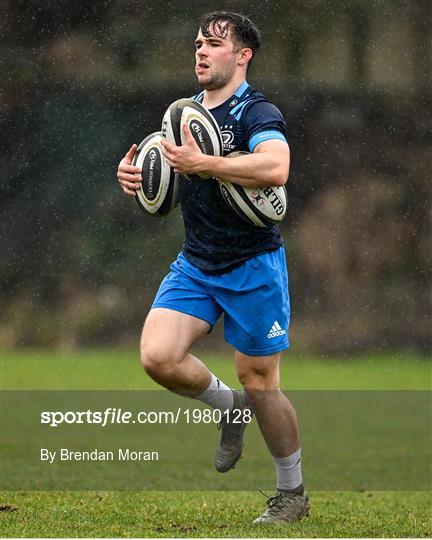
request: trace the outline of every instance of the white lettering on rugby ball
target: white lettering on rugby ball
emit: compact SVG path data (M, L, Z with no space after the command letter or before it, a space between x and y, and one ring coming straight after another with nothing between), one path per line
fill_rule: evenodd
M287 196L285 186L246 187L224 180L219 180L219 185L222 196L225 201L242 219L259 227L265 227L272 224L277 224L282 221L286 214L287 202ZM235 152L226 156L235 158L240 155L248 154L248 152Z
M212 121L203 113L192 107L186 106L183 110L181 120L181 125L188 125L193 137L204 154L209 155L220 156L222 151L221 144L221 138L220 133L217 132ZM183 130L181 130L181 141L183 145L186 142Z
M133 161L133 165L142 168L142 180L140 188L137 192L137 201L140 207L146 212L153 215L165 215L176 205L177 177L166 161L163 155L163 148L161 144L162 136L161 132L155 132L144 139L139 146L136 153Z

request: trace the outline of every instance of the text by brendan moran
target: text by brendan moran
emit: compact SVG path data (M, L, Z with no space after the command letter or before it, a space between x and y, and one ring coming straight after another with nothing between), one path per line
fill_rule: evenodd
M120 448L115 451L94 449L87 451L79 451L63 448L54 451L44 448L40 448L40 461L51 464L57 461L69 462L78 461L159 461L159 453L156 451L124 449Z

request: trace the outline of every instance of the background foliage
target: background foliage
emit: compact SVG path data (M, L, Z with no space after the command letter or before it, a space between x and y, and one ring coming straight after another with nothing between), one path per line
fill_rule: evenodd
M91 2L5 0L0 3L0 43L2 244L0 275L2 286L1 331L5 346L36 345L70 347L97 344L136 343L140 327L160 281L182 244L183 232L179 213L157 221L143 215L133 202L121 194L115 178L118 162L130 145L158 128L163 113L170 101L196 93L192 44L203 7L199 1L177 2L98 0ZM282 227L287 247L294 315L292 338L294 347L336 352L395 347L430 349L430 303L428 283L430 241L431 102L430 72L431 2L425 0L240 2L207 2L206 9L233 9L250 15L262 29L264 46L248 79L277 103L287 119L293 161L289 184L290 212ZM213 333L214 344L220 343L220 332Z

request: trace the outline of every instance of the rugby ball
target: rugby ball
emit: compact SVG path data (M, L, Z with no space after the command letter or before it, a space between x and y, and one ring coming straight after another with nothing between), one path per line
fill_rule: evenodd
M145 138L140 144L134 157L132 164L142 169L142 180L140 188L137 192L136 200L141 209L148 214L155 216L165 216L174 208L177 203L178 182L178 176L167 163L162 152L163 149L161 144L162 136L162 132L154 132Z
M202 153L208 155L221 156L223 152L223 142L221 133L218 125L212 114L201 104L191 99L186 99L182 98L169 106L163 118L162 125L162 133L165 138L177 145L181 145L185 143L185 136L182 127L185 123L188 126L195 141L199 147ZM196 176L202 178L208 178L210 176L198 173L197 175L183 175L192 180Z
M269 186L252 188L243 186L224 180L219 179L219 183L220 191L225 202L245 221L256 226L264 228L270 225L280 223L285 216L287 204L287 198L285 186ZM226 157L233 158L247 154L249 152L233 152Z
M182 112L185 106L190 104L191 100L187 98L182 98L172 103L167 109L163 117L161 126L162 136L172 143L178 146L182 145L180 132Z

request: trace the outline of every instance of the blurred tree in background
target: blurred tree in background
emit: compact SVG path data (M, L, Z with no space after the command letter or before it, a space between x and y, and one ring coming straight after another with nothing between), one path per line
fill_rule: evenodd
M117 164L130 145L158 129L164 111L171 101L197 92L192 46L203 9L201 2L94 0L90 2L14 0L0 2L0 42L2 246L0 277L2 284L1 330L4 345L80 346L137 343L140 328L160 280L181 247L183 233L179 212L159 221L143 215L135 203L122 195L115 179ZM432 116L431 105L431 2L427 0L301 0L266 2L208 2L204 10L225 9L243 12L256 21L263 33L263 47L248 80L275 101L286 117L293 162L288 189L290 203L288 216L282 227L287 247L294 315L292 333L293 347L336 352L383 348L410 347L425 351L430 348L430 221ZM214 346L221 334L214 332Z

